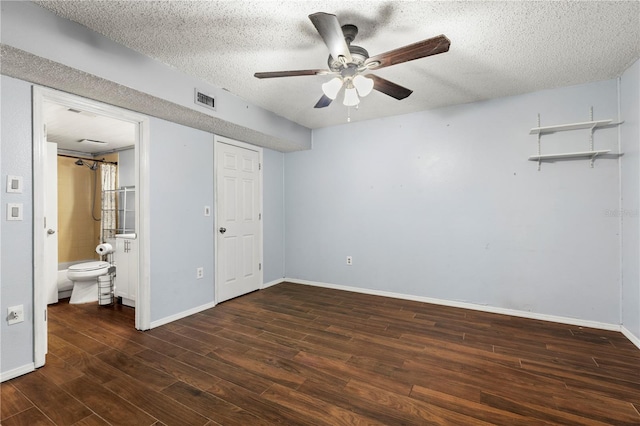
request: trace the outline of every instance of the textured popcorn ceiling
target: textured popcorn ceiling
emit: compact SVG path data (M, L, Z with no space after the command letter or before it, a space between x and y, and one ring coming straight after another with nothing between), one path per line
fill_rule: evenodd
M409 98L398 101L375 91L361 102L359 109L350 111L353 121L393 115L617 77L639 57L640 21L640 1L611 2L589 1L492 2L366 1L236 1L40 1L34 2L61 16L84 25L113 40L189 74L198 77L302 125L313 128L345 123L348 110L339 101L324 109L312 108L322 94L320 86L329 77L319 76L257 80L253 72L325 68L328 51L307 16L318 11L335 13L342 24L355 24L361 30L353 44L364 47L373 55L441 34L451 39L451 52L382 69L376 74L415 91Z

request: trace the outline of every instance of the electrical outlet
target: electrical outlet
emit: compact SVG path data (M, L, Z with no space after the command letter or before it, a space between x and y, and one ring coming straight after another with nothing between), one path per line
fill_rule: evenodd
M7 310L8 310L7 319L8 325L11 325L25 321L24 320L24 310L23 305L16 305L18 306L8 307Z
M196 271L196 278L198 279L202 279L204 276L204 268L202 267L198 267Z
M350 266L353 264L352 256L347 256L346 260L346 264Z

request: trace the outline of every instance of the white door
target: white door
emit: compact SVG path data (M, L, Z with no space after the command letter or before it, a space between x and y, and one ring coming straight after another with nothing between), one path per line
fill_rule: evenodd
M217 229L216 260L217 275L216 286L216 304L259 289L262 284L261 257L261 203L262 197L261 186L260 153L257 148L253 150L217 141L215 150L216 166L216 225Z
M44 212L45 222L44 245L45 291L46 304L58 303L57 275L58 267L58 193L57 185L58 183L57 172L57 143L46 142L46 149L45 172L45 195Z

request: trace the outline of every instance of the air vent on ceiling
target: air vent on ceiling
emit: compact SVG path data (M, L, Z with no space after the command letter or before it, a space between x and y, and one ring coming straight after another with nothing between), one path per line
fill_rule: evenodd
M78 143L86 145L104 146L108 145L108 142L95 140L88 139L84 139L79 141L78 142Z
M210 109L216 111L215 97L211 96L196 88L195 91L195 102L196 104Z

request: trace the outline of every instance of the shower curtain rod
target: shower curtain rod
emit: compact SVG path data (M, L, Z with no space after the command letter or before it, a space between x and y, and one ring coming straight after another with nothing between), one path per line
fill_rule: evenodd
M75 156L64 154L56 154L59 156L76 159L80 159L82 160L98 162L108 164L113 164L117 166L118 162L113 162L107 161L103 159L102 160L98 159L82 157Z

